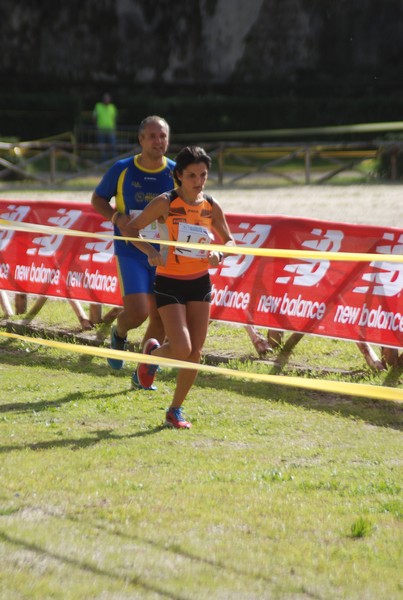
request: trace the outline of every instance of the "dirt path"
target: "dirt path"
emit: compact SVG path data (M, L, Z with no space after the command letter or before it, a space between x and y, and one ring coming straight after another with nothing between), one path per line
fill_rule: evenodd
M337 187L333 186L298 186L283 188L272 188L255 190L228 190L217 188L212 191L227 212L254 212L260 214L277 214L315 218L332 221L338 221L372 225L381 225L399 227L403 227L403 186L369 186L362 185Z
M333 186L300 186L269 188L257 188L249 189L209 187L208 191L214 195L227 213L279 214L323 219L329 221L337 221L373 225L382 225L403 228L403 185L367 185ZM55 191L10 189L0 190L0 198L11 199L37 199L90 201L91 191L81 191L59 190Z

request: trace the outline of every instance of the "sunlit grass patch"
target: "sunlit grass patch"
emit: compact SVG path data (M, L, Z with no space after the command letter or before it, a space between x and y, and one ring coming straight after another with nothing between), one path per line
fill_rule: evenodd
M157 375L155 392L131 391L132 364L127 363L120 372L111 372L102 358L0 338L0 374L3 394L0 399L0 546L1 570L0 598L8 600L11 591L16 598L75 600L79 598L252 598L296 598L305 596L354 600L386 598L394 600L401 594L402 443L403 413L401 405L294 388L200 371L184 407L194 426L190 431L172 431L161 427L174 390L176 369L164 369ZM279 366L270 360L259 360L243 328L211 323L204 360L208 363L211 356L224 367L255 373L330 378L385 384L387 373L368 376L366 368L355 369L354 345L306 337L289 362ZM55 308L52 324L62 325L69 309L57 302L48 305ZM142 330L130 333L130 344L138 344ZM322 357L332 368L327 374L321 366Z

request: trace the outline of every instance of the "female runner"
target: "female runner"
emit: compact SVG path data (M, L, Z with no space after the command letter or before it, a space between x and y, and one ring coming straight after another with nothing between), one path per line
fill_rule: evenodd
M211 283L208 268L216 267L224 258L224 254L216 251L193 249L161 245L159 252L150 243L135 243L148 257L149 265L157 267L154 288L158 311L163 322L166 337L162 346L153 337L145 342L143 352L147 354L186 361L199 364L207 333L210 315ZM161 238L176 241L209 244L215 232L224 245L235 245L222 209L215 199L203 192L211 164L211 159L201 147L184 147L175 158L174 178L177 185L174 189L155 198L131 224L139 230L157 220ZM180 368L178 372L175 391L171 404L166 413L165 426L190 429L191 424L183 415L181 407L197 375L197 370ZM139 384L145 388L151 388L158 366L141 363L136 370Z

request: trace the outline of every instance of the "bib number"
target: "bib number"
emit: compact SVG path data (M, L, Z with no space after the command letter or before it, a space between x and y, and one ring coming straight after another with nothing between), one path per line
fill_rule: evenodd
M210 244L212 238L212 234L206 227L197 225L192 225L180 222L178 228L178 242L205 244ZM184 247L176 247L173 254L184 256L191 258L207 258L207 250L199 249L195 249Z
M155 222L151 223L144 228L138 231L142 237L147 239L154 240L160 239L157 221L153 221ZM140 210L130 210L130 216L135 218L143 212Z

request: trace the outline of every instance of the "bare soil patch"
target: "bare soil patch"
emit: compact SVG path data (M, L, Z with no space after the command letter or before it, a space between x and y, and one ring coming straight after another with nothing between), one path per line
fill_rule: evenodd
M377 184L369 185L361 184L345 186L320 185L255 188L221 187L210 185L207 190L220 202L226 213L241 213L270 214L296 216L339 222L385 226L403 228L403 186L398 184ZM0 198L11 199L35 199L61 201L79 201L90 202L91 190L23 190L19 188L0 190Z

